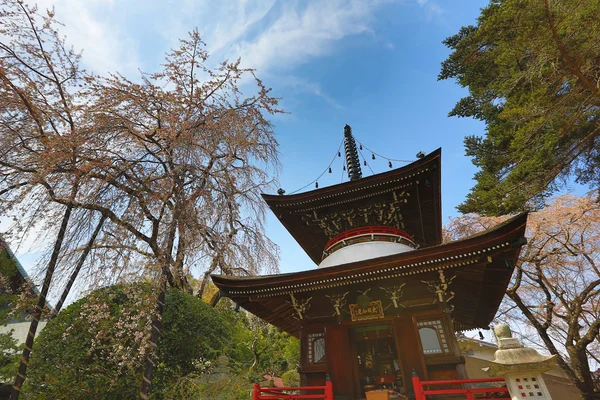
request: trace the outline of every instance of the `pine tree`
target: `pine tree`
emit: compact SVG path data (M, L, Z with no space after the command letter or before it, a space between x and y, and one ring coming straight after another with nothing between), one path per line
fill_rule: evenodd
M585 1L571 0L550 1L508 0L495 0L482 10L476 26L463 27L457 34L446 39L443 43L453 51L443 63L439 79L454 79L469 90L469 95L459 101L449 115L479 119L486 123L485 137L469 136L465 138L466 152L480 170L474 175L477 182L464 203L459 206L460 211L499 215L526 209L537 209L544 205L546 198L570 180L600 188L600 18L600 2L596 0Z

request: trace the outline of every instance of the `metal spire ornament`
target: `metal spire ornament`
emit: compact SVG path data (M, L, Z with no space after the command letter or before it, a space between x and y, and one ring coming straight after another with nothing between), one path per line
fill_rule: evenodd
M346 159L346 163L348 167L348 175L351 181L357 180L362 177L362 172L360 167L360 163L356 146L356 143L352 135L352 131L350 125L345 125L344 130L344 144Z

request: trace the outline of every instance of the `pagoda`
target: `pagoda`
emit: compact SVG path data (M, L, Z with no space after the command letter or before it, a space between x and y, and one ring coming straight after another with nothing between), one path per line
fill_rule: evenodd
M213 281L224 295L254 315L301 339L300 373L302 386L323 385L327 376L332 382L336 398L352 400L365 398L365 392L377 388L393 388L408 395L412 394L411 375L415 373L426 380L467 379L464 361L454 332L480 328L488 329L507 287L524 239L527 214L518 215L493 229L459 241L442 243L441 201L441 149L436 150L403 167L363 178L351 128L346 125L344 132L344 145L349 182L292 195L262 195L271 210L318 267L301 272L251 277L212 276Z

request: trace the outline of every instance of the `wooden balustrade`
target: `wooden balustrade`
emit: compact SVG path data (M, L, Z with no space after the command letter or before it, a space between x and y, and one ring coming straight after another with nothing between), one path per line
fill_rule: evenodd
M324 386L287 387L275 388L262 388L257 384L254 385L252 396L252 400L289 400L306 399L329 400L334 400L332 382L328 380ZM288 392L299 392L304 394L294 394Z
M418 376L413 376L412 380L415 397L415 400L427 400L427 396L442 395L464 395L466 400L471 400L491 398L510 398L509 392L507 387L480 387L479 384L505 382L504 378L468 379L452 380L430 381L421 381ZM461 386L457 388L447 389L424 389L428 386ZM506 394L506 396L495 396L495 394ZM476 383L477 387L471 387Z

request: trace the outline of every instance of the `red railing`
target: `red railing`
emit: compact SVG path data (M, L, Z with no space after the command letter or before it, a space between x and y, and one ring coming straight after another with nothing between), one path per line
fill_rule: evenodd
M326 251L335 244L340 241L346 239L357 236L369 234L386 234L398 236L402 237L409 240L412 244L413 239L410 235L403 230L391 227L383 226L365 226L351 229L343 232L335 236L328 241L325 247L325 251Z
M505 382L504 378L471 379L455 380L431 381L421 381L418 376L413 376L412 380L415 396L415 400L427 400L427 395L465 395L467 400L498 398L510 398L507 387L464 387L473 384L501 382ZM424 386L433 386L435 385L461 385L461 388L453 389L430 389L426 390ZM507 394L506 396L490 397L497 393Z
M324 386L296 387L266 388L261 388L258 384L254 384L254 387L252 396L252 400L286 400L307 399L330 400L334 400L332 382L328 380ZM284 392L301 392L307 394L290 394ZM318 392L316 393L309 393L311 392Z

